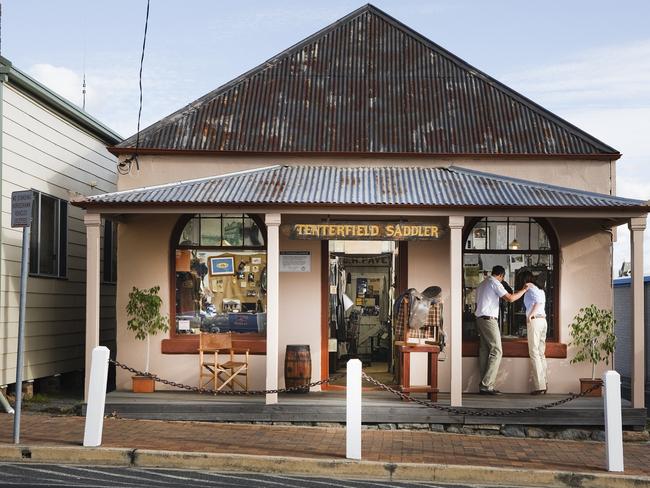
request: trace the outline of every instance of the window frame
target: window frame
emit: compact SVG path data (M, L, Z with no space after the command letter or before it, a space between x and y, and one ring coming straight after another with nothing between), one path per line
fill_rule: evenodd
M560 323L559 319L560 301L560 266L561 266L559 241L556 233L547 219L528 217L497 217L483 216L468 219L463 231L463 244L462 255L463 263L465 254L547 254L552 256L553 264L552 276L554 285L553 294L553 338L547 340L546 358L567 358L567 345L560 342ZM504 222L509 233L511 220L517 223L529 221L529 228L528 249L489 249L489 241L484 249L467 249L466 244L474 227L481 221L487 219L486 228L491 218L505 219ZM518 338L502 337L503 357L528 357L527 338ZM537 223L546 234L551 249L546 250L538 249L530 249L530 238L532 223ZM479 339L463 339L463 356L478 356ZM465 288L463 280L463 286L462 307L465 303Z
M68 279L68 255L69 247L68 230L69 202L61 198L33 189L32 188L33 197L36 201L33 203L32 220L30 240L30 253L29 276L34 277L58 279ZM55 210L56 215L54 219L56 228L56 273L46 273L41 271L42 201L43 196L54 200L56 205ZM32 251L36 252L36 261L32 256ZM34 239L36 242L36 247L32 246Z
M259 215L242 213L242 219L249 218L253 220L261 232L263 241L263 246L201 246L199 240L199 245L180 245L179 240L185 227L193 218L202 216L199 214L185 214L181 216L175 225L171 233L169 247L169 295L170 299L169 308L170 325L169 330L169 337L162 340L161 345L162 354L198 354L198 334L176 334L176 327L171 325L176 323L176 250L183 249L232 252L241 250L250 251L262 251L267 252L267 231L263 220ZM240 333L233 337L233 348L238 349L248 349L251 355L266 355L266 336L258 333ZM222 218L225 213L221 212Z

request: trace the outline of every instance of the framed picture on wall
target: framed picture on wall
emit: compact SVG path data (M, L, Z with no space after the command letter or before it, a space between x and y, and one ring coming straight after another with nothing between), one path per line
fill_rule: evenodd
M211 275L232 275L235 273L234 264L234 257L209 257L209 269Z

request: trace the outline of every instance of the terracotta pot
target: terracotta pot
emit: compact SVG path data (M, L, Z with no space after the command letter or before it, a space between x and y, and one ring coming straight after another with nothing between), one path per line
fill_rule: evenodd
M589 393L584 396L597 397L602 397L602 392L603 380L599 378L594 379L588 378L580 378L581 392L582 393L586 391L592 387L592 386L597 385L597 387Z
M142 376L136 375L132 377L132 391L135 393L153 393L155 390L155 382L152 377L146 376Z

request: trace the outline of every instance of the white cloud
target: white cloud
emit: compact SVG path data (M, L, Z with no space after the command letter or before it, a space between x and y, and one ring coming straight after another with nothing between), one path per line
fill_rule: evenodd
M578 106L587 107L617 107L626 106L633 107L650 107L650 38L626 44L595 49L575 54L567 59L556 64L520 70L503 76L506 83L531 96L535 99L544 101L544 106L557 108Z
M620 45L611 46L573 54L557 64L535 67L511 73L501 78L509 85L560 116L620 151L623 155L617 164L617 195L644 200L650 199L650 146L647 136L650 132L650 39ZM615 277L623 261L630 261L630 241L627 226L619 226L617 232L617 241L614 246L613 264ZM644 273L650 274L650 232L645 233Z

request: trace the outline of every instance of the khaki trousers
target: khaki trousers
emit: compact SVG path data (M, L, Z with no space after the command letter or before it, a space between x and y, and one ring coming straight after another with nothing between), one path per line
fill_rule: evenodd
M547 322L546 318L532 318L527 326L528 349L531 362L531 368L533 391L540 390L546 390L547 386L547 365L545 355L545 343L547 332Z
M502 356L502 350L500 330L496 319L485 319L477 317L476 320L478 332L480 336L479 363L480 369L481 381L479 386L480 390L490 390L494 388L498 371Z

